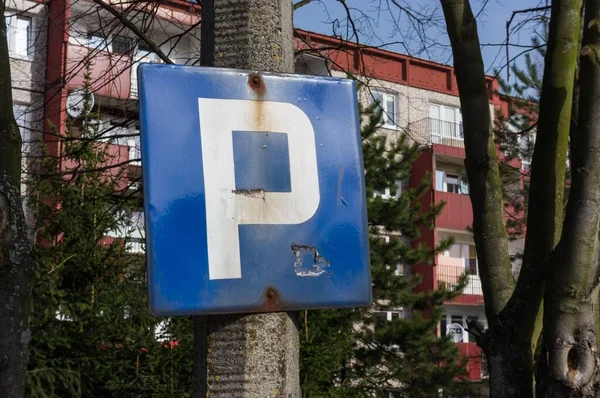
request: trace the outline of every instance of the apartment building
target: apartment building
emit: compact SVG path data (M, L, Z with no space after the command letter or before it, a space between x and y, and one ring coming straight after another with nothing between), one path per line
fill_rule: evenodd
M200 16L198 3L180 0L161 2L123 2L116 0L108 2L118 9L138 32L134 33L107 10L89 0L55 0L45 3L27 0L9 0L6 18L13 75L13 95L16 113L26 143L31 142L30 131L42 137L51 155L60 154L60 142L55 135L65 133L74 95L87 83L94 96L93 112L99 115L98 129L109 144L110 161L126 168L122 189L139 190L140 162L137 105L137 65L141 62L163 62L165 56L177 64L197 65L200 51ZM294 43L299 52L296 65L297 73L342 76L350 72L363 82L367 90L361 94L364 101L378 100L384 111L383 131L393 135L406 134L422 146L421 154L413 166L410 179L399 185L401 189L418 186L426 174L432 175L432 184L421 200L425 209L444 200L446 204L433 229L422 229L420 239L415 244L424 243L433 247L445 238L453 237L455 243L446 251L437 255L432 264L418 264L409 269L400 264L397 271L419 273L423 279L416 291L455 286L463 273L468 275L467 287L460 296L444 304L445 314L438 331L440 337L450 332L464 354L470 358L468 372L473 381L487 376L481 353L467 329L467 320L474 320L486 326L481 283L473 238L469 231L473 218L464 168L465 156L460 105L455 75L451 67L384 50L362 46L298 29ZM114 237L133 234L129 249L135 253L143 252L143 219L141 211L132 220L128 232L114 231ZM489 108L506 110L505 99L497 94L498 83L489 77ZM389 320L407 316L401 307L381 315ZM515 254L522 250L523 241L518 239L511 243L511 252ZM516 167L528 167L528 163L515 159ZM77 128L77 118L71 118L71 124ZM141 41L139 32L148 39Z
M488 376L483 357L473 335L468 332L467 321L475 321L485 328L487 324L484 308L484 301L474 241L471 231L473 217L464 163L465 155L461 112L455 73L451 67L379 49L361 46L311 32L299 31L297 37L297 47L307 50L312 49L326 59L332 74L341 76L348 72L360 78L368 93L364 101L378 100L384 112L383 130L390 134L406 134L421 146L420 155L412 167L410 179L400 186L417 188L426 175L433 176L431 185L421 200L424 210L443 201L445 205L432 230L422 228L420 238L413 245L424 243L433 248L447 238L453 237L454 242L448 249L436 256L432 264L417 264L409 271L421 274L422 280L416 291L425 291L442 287L452 288L457 285L462 275L467 274L467 285L460 296L444 304L445 314L438 329L439 336L449 333L469 360L468 367L469 379L476 381ZM507 98L498 94L498 82L488 77L490 111L495 115L497 111L507 113ZM523 238L518 238L510 243L510 253L517 259L523 248ZM383 314L388 320L406 315L402 308ZM527 171L529 162L513 158L510 165ZM408 272L400 264L397 272ZM519 261L515 260L514 268L518 268ZM523 217L514 211L512 216Z

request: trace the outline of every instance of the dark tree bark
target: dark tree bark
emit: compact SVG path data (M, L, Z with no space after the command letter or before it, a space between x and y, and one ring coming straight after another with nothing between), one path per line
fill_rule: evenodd
M27 350L30 334L28 327L28 318L33 270L31 259L31 245L29 241L20 195L21 173L21 138L13 112L10 65L8 51L5 19L0 17L0 395L6 398L24 397L27 361ZM0 16L5 12L4 2L0 0Z
M543 373L539 385L539 397L596 397L598 393L598 374L596 324L599 269L598 265L600 245L599 239L600 211L600 135L600 66L598 56L600 45L600 0L587 0L585 4L585 20L582 43L580 67L580 78L583 83L580 89L578 126L575 132L576 139L572 155L572 177L563 233L552 261L552 270L545 295L545 305L543 353L547 354L541 358L547 371Z

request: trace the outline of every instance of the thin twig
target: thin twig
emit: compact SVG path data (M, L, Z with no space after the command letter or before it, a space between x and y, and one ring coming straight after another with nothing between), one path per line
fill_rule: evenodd
M173 64L174 62L166 55L162 51L153 41L122 14L115 9L110 5L101 0L92 0L96 3L116 17L122 24L128 28L137 36L148 45L159 58L164 62L168 64Z

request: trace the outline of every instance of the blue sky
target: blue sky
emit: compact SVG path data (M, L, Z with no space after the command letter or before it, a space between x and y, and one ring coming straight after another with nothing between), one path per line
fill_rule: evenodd
M360 30L359 41L364 44L379 46L395 51L420 57L443 63L451 63L452 59L439 0L396 0L397 3L407 5L412 12L422 20L427 16L432 16L425 25L411 23L411 19L404 13L400 13L390 0L346 0L355 21L356 27ZM506 47L500 45L506 41L506 23L511 17L513 11L537 7L546 5L546 0L472 0L472 6L475 13L479 13L478 22L480 41L483 45L483 55L487 73L491 73L496 69L506 64ZM295 11L295 27L330 35L337 33L356 42L356 37L351 37L353 31L347 22L346 11L337 0L313 0L313 2ZM530 45L531 36L541 31L538 24L532 22L521 24L527 17L541 13L517 14L511 24L512 30L510 38L509 58L513 58L526 49L521 45ZM419 32L415 29L415 25L421 27ZM399 19L400 23L395 25L394 21Z

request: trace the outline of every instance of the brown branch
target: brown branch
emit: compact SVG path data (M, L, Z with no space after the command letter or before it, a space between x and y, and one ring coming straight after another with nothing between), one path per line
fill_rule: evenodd
M314 0L302 0L293 5L293 10L296 10L306 5L307 5L313 1Z

